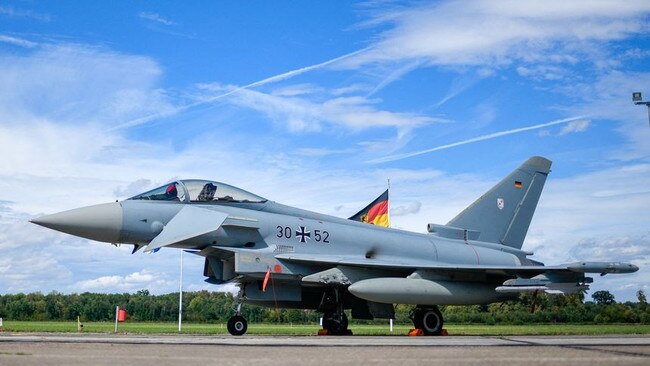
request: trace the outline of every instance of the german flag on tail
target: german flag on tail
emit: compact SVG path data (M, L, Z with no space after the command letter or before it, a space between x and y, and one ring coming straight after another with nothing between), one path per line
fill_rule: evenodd
M373 224L379 226L388 227L390 226L390 222L388 210L388 189L376 199L356 214L348 219Z

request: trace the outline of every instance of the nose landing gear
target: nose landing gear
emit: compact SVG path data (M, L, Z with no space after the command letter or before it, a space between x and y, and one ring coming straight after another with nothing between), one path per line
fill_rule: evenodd
M240 336L246 333L247 329L247 322L245 318L241 314L241 309L244 302L245 298L243 287L241 286L236 298L236 311L235 315L230 318L227 323L227 328L229 333L234 336Z
M230 334L236 336L240 336L246 333L247 329L247 321L243 316L239 315L235 315L228 320L227 324L227 328Z

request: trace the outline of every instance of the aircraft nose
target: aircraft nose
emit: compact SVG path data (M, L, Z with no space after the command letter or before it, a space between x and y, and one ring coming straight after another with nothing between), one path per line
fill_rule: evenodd
M99 241L115 243L119 241L123 226L123 211L120 203L112 203L102 204L79 208L44 216L30 220L32 223L55 230L77 236Z

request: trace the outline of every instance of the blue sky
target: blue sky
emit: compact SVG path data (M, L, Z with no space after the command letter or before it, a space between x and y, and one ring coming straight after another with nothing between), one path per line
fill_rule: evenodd
M347 218L377 196L391 178L393 226L423 233L428 222L445 223L528 157L541 154L555 162L524 247L548 265L583 259L631 261L642 268L636 275L597 277L593 289L610 289L619 300L634 299L637 289L650 290L650 130L646 109L631 102L631 92L640 90L650 97L649 3L642 1L606 1L346 2L158 2L2 1L0 9L0 203L0 292L36 291L136 291L145 287L158 294L177 290L178 251L163 250L154 255L130 254L130 249L69 237L26 223L29 217L124 198L177 178L201 178L225 181L279 202ZM202 282L202 259L187 258L186 289L211 288Z

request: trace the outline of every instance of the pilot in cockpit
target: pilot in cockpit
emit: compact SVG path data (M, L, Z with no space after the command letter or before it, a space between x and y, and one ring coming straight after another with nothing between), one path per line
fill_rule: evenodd
M154 195L151 196L150 199L155 200L163 200L172 201L174 200L178 201L179 200L178 196L178 192L175 183L170 183L166 188L164 194L160 194Z
M165 194L166 195L168 200L178 200L178 192L175 184L171 184L167 186Z
M199 194L197 198L198 201L209 201L213 200L215 194L217 189L217 186L212 183L206 183Z

